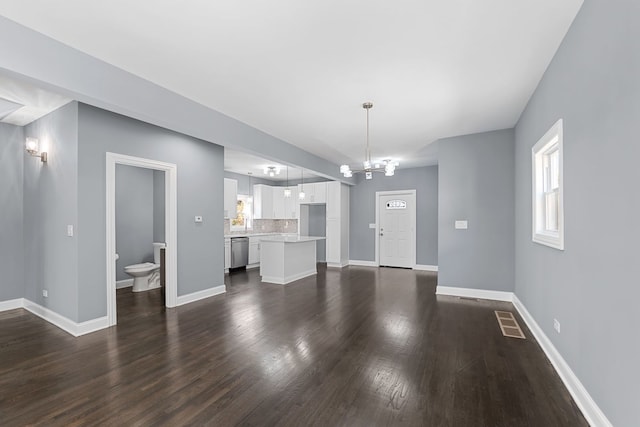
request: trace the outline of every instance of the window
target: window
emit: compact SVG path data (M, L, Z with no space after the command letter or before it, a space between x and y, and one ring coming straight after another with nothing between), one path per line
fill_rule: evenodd
M564 226L563 203L563 152L562 148L563 140L563 123L561 118L534 146L532 150L532 168L533 172L532 211L532 241L564 251Z
M237 203L236 207L237 211L237 216L231 220L230 227L231 231L243 231L252 230L252 215L253 211L252 206L253 201L251 196L243 195L237 195Z

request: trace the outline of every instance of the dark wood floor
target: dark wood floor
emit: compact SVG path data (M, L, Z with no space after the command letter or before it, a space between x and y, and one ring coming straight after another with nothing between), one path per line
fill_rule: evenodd
M240 272L227 278L228 293L175 309L164 310L160 290L134 295L127 289L118 292L119 326L76 338L21 309L0 313L0 424L4 426L25 425L210 425L359 426L410 425L443 426L587 426L586 422L519 316L527 341L502 337L493 310L512 310L511 304L473 301L435 296L436 276L432 273L397 269L349 267L339 271L320 267L319 275L284 286L259 283L258 271Z

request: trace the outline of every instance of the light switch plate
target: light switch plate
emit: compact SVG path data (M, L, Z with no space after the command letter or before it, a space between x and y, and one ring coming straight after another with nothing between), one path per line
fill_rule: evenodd
M73 237L74 234L73 225L67 225L67 236L69 237Z
M369 226L370 229L374 229L376 228L376 224L374 223L370 223Z
M203 221L203 217L201 216L195 216L195 223L202 223Z
M456 220L455 223L455 229L468 229L468 221L466 220Z

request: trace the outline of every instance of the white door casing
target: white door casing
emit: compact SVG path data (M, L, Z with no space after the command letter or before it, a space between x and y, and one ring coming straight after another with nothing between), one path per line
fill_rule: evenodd
M400 191L392 191L376 192L376 260L378 265L385 266L412 268L416 266L416 190L402 190Z
M116 164L120 164L158 170L165 172L165 269L166 273L165 286L165 304L168 308L177 306L177 165L148 159L107 152L106 157L106 256L107 278L106 282L107 298L107 308L108 326L113 326L117 324L115 255L116 251L115 202L115 180Z

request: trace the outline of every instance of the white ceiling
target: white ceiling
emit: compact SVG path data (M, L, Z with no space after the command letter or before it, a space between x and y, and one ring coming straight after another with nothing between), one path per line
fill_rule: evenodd
M32 85L9 78L0 74L0 122L23 126L55 110L69 102L71 100L57 94L43 90Z
M254 177L276 181L287 181L287 167L285 164L271 161L239 151L224 149L224 170L248 176L249 171ZM288 166L288 174L289 180L298 180L302 178L302 170L292 166ZM264 168L269 166L280 167L281 171L279 175L272 177L264 174ZM307 170L304 170L304 180L320 177Z
M140 76L338 164L347 159L355 163L364 159L365 115L361 102L372 101L371 122L372 158L399 158L402 167L433 163L435 159L428 143L441 138L514 126L581 5L583 0L447 0L410 0L399 2L378 0L326 1L275 0L270 2L255 0L184 1L154 0L92 2L84 0L25 0L0 2L0 14L76 48Z

